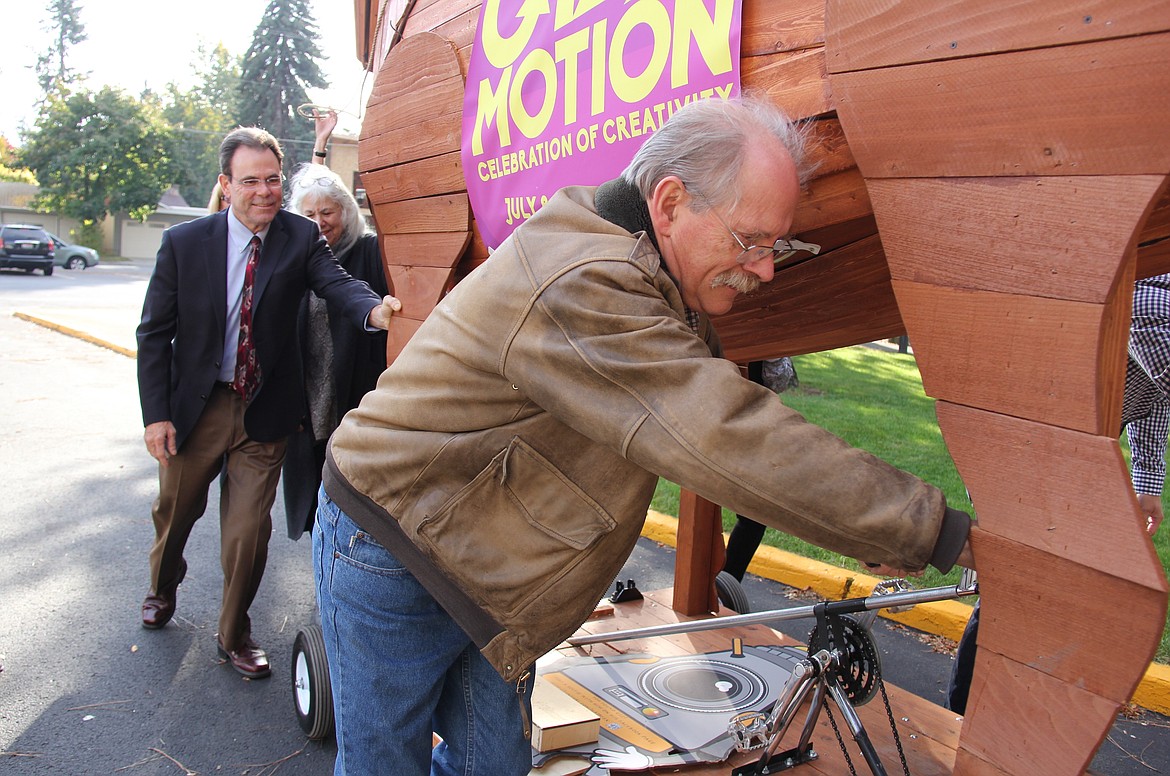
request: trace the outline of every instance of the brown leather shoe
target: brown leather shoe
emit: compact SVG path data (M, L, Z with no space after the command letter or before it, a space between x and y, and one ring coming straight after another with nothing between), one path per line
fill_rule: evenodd
M250 679L257 679L269 677L271 672L266 652L253 641L250 636L245 638L236 650L227 650L223 645L222 638L217 634L217 650L220 657L229 662L237 672Z
M147 595L142 605L142 626L147 629L159 629L165 626L171 619L175 613L177 600L177 588L184 578L187 570L187 565L184 559L181 566L177 581L172 586L157 593L153 592Z

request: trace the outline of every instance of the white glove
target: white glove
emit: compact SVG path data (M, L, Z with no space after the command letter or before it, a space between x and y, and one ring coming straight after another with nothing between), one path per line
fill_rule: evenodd
M634 771L646 769L654 765L654 759L638 750L634 745L626 747L624 751L601 749L594 750L592 758L593 763L605 770L630 770Z

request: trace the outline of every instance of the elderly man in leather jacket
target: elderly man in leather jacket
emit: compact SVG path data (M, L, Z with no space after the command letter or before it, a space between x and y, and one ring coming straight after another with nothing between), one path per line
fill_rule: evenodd
M660 476L735 511L843 554L909 571L966 560L969 516L947 507L941 491L807 423L723 358L708 316L728 311L736 296L772 279L775 254L785 249L805 166L804 135L767 102L741 99L692 103L678 112L644 144L620 178L597 188L563 188L440 303L371 393L345 418L331 440L314 539L315 572L335 703L338 749L335 773L525 775L530 767L528 692L533 661L572 633L588 616L632 551ZM431 731L444 739L432 752Z

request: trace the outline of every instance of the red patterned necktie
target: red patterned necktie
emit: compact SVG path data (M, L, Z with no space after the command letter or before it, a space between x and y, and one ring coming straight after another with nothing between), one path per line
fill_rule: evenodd
M257 360L253 338L252 325L253 290L255 269L261 249L261 239L257 236L253 236L248 260L246 266L241 299L240 316L240 324L235 373L233 387L246 401L250 401L260 383L260 370Z

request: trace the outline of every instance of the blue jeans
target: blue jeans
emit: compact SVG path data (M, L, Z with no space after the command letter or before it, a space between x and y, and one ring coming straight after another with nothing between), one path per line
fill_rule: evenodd
M465 634L399 561L353 522L321 489L313 536L314 572L334 702L338 751L334 776L374 776L527 776L531 768L531 747L524 737L520 703L530 706L530 695L518 695L515 685L504 681ZM443 739L432 751L432 730Z

